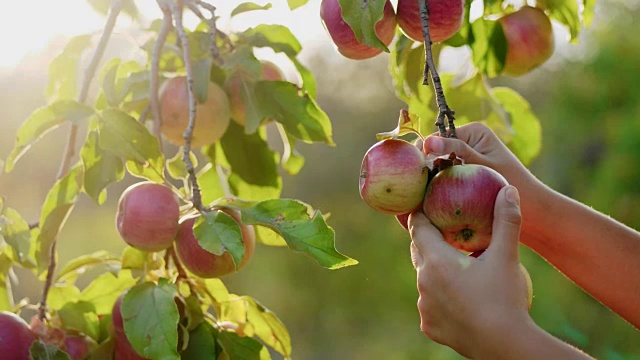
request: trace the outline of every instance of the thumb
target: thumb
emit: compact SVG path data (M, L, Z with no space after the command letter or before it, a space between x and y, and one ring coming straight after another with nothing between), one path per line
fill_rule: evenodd
M494 208L494 218L492 228L492 239L489 248L489 256L495 256L501 260L519 262L519 257L518 249L521 223L522 221L520 209L520 201L519 194L516 188L509 184L501 189L497 196Z

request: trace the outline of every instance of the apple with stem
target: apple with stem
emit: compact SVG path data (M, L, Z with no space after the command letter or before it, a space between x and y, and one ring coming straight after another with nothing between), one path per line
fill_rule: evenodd
M429 33L431 40L435 43L444 41L450 38L458 32L463 22L464 16L464 0L428 0L427 3L429 7ZM403 33L413 40L419 42L424 42L419 5L417 0L398 0L397 7L397 22Z

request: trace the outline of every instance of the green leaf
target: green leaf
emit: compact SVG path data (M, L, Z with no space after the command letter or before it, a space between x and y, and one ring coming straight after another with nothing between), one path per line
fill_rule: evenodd
M186 165L183 160L183 148L184 147L180 146L175 156L167 161L166 165L167 171L172 178L179 180L187 178L188 174L186 167ZM194 168L197 168L198 160L196 156L191 151L190 158Z
M110 107L118 107L124 100L135 84L141 82L148 82L149 78L148 73L140 63L133 61L122 62L120 58L114 58L106 64L103 68L100 76L104 98Z
M49 344L45 344L42 340L37 340L32 343L29 349L30 356L29 360L70 360L69 355L63 351L59 349L56 345Z
M497 21L487 20L483 18L479 18L471 24L471 30L469 42L472 52L472 59L479 72L483 73L490 77L494 77L498 75L502 72L506 60L507 46L506 38L501 24Z
M211 300L218 303L228 300L230 295L224 283L220 279L216 278L212 278L208 279L200 279L198 280L204 282L200 285L205 289L206 296L213 297Z
M594 14L596 1L594 0L582 0L583 5L583 9L582 18L585 28L590 28Z
M523 164L528 165L540 152L542 145L542 132L540 123L537 117L533 112L528 102L521 96L512 89L505 87L497 87L492 90L492 93L510 115L511 118L510 129L513 135L510 140L506 144L509 148L520 160Z
M401 136L411 133L415 133L422 137L420 130L424 126L421 122L421 118L415 114L409 113L406 109L401 109L400 113L397 127L393 130L388 132L384 132L376 134L376 138L378 141L386 139L394 139Z
M73 303L78 301L81 297L81 293L77 286L70 284L60 284L54 283L49 290L47 297L47 305L50 309L55 310L59 310L68 303Z
M5 172L10 172L18 160L32 145L43 137L47 133L65 122L79 123L94 114L94 110L90 107L72 100L60 100L36 110L23 122L18 130L14 148L6 160L5 167Z
M238 223L229 215L221 211L212 211L199 216L194 223L193 231L195 236L198 240L199 245L208 252L220 256L226 251L230 253L235 263L236 270L244 255L245 250L242 240L242 234Z
M218 359L218 353L216 349L215 331L211 325L208 322L204 321L189 333L189 341L187 349L181 353L181 360L214 360Z
M230 16L233 17L236 15L246 12L258 10L267 10L271 8L273 4L269 3L264 4L266 5L261 5L251 2L246 2L240 4L233 9Z
M304 253L312 257L322 266L329 269L336 269L357 264L358 262L338 252L335 248L335 232L326 222L320 211L313 209L308 205L298 200L290 199L274 199L257 202L250 202L237 199L227 199L219 205L234 207L242 212L242 223L249 225L258 225L268 227L283 237L292 250Z
M113 305L122 292L130 288L136 283L136 279L132 278L130 271L123 270L119 272L117 277L111 273L104 273L93 280L82 292L80 300L92 303L95 307L96 312L98 315L109 314L112 312Z
M299 173L305 162L303 155L298 152L295 148L296 140L287 133L286 132L281 124L277 123L278 130L283 142L283 148L284 146L281 162L284 170L291 175L295 175Z
M288 2L289 8L292 10L294 10L308 3L309 0L287 0Z
M103 15L107 15L111 6L112 6L113 2L112 0L87 0L94 10ZM122 0L122 11L130 16L134 19L138 19L139 12L135 4L134 0Z
M103 150L99 145L99 133L96 131L89 131L87 139L80 152L85 174L83 187L85 192L98 204L102 205L105 201L107 197L106 187L111 184L122 180L125 174L122 160L114 154L108 151Z
M226 159L231 168L232 172L236 174L249 184L274 187L278 186L278 173L277 169L278 155L275 151L271 150L266 140L266 131L263 127L262 131L256 132L250 135L245 135L243 127L231 121L227 130L221 139L220 143ZM251 158L251 162L246 160Z
M178 309L174 299L177 294L177 290L174 285L161 278L158 283L146 282L132 287L123 298L121 308L125 333L136 352L145 357L156 359L180 359L177 349L177 326L179 319Z
M256 233L256 240L261 243L270 246L287 246L286 241L278 234L271 229L266 227L259 226L255 227Z
M43 206L39 222L40 225L34 234L36 235L36 258L39 272L42 273L48 266L50 262L50 250L52 243L62 228L74 206L80 191L83 173L81 166L76 165L63 177L55 183L48 193Z
M391 51L389 66L396 94L402 101L408 102L412 94L418 93L423 78L424 62L424 45L420 44L414 48L415 42L401 32Z
M75 330L83 333L95 340L98 340L100 333L99 319L95 307L92 303L84 301L80 301L76 302L71 302L66 304L61 308L57 312L64 328L68 330Z
M100 113L100 129L99 146L103 149L109 151L118 156L127 160L127 169L132 175L144 178L159 183L164 182L163 174L164 170L164 156L160 150L158 140L148 130L144 125L138 122L133 118L120 110L114 109L109 109Z
M0 213L0 239L3 239L12 250L11 257L26 267L35 267L35 261L29 257L31 249L31 231L28 224L17 211L9 207L2 206L3 204L2 198L0 198L0 209L2 210Z
M13 262L6 254L0 251L0 311L11 311L14 306L13 302L13 298L9 276Z
M579 0L538 0L536 3L537 6L548 11L550 18L556 20L567 27L570 33L570 40L574 43L578 41L578 36L581 29L581 24L579 14Z
M118 258L113 256L106 251L101 250L90 254L82 255L67 262L64 266L58 273L56 278L56 282L64 282L73 283L78 276L89 270L102 265L118 265L120 262Z
M302 46L290 29L284 25L274 24L261 24L247 30L237 35L244 41L255 47L271 47L274 51L284 53L290 56L296 56L302 50Z
M226 331L217 332L217 341L229 357L230 360L260 360L261 358L260 353L263 347L261 343L254 339L249 337L241 337L234 332Z
M202 199L203 204L209 204L214 201L224 196L224 190L219 176L215 165L208 163L197 175L198 181L201 189L201 193Z
M378 36L375 30L376 25L383 17L386 0L338 0L342 11L342 19L349 25L358 41L373 47L389 52L387 47Z
M84 52L91 44L91 35L80 35L70 39L61 53L55 58L51 62L49 66L49 81L46 90L46 95L49 101L55 101L55 100L76 98L78 95L78 75L79 71L78 66Z
M254 88L261 114L282 124L288 134L306 143L323 142L331 146L335 145L332 138L331 122L328 116L308 94L302 93L296 85L283 81L257 81Z

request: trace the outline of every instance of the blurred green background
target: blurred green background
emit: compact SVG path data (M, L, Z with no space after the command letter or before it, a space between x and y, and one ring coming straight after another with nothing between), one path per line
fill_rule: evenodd
M362 156L375 141L375 133L392 129L403 104L395 98L387 68L388 55L358 62L340 58L327 43L306 61L318 79L318 101L332 119L337 147L298 145L307 163L298 177L284 175L284 197L298 198L331 215L328 223L335 229L337 249L361 262L356 266L330 272L318 266L313 260L283 248L258 247L254 260L241 272L224 279L234 293L252 295L281 317L291 333L295 359L458 359L456 352L430 341L420 332L414 271L409 258L409 235L392 218L369 209L359 197L357 183ZM638 2L600 1L592 29L584 33L579 44L559 47L550 63L528 75L517 79L494 79L492 83L512 86L528 99L543 125L543 151L530 167L532 172L549 186L640 230L640 62L640 43L637 38ZM534 283L534 299L531 315L545 330L601 359L640 359L640 332L585 293L533 252L523 246L520 253ZM13 173L0 175L0 194L27 219L36 219L45 196L55 176L67 132L57 128L20 161ZM59 262L103 248L118 254L124 246L114 227L117 194L136 179L129 178L109 188L110 199L100 208L83 195L60 237ZM18 124L35 108L44 104L47 58L29 58L18 69L0 71L0 158L8 156ZM37 304L41 284L30 274L18 269L20 283L13 287L16 300L26 297Z

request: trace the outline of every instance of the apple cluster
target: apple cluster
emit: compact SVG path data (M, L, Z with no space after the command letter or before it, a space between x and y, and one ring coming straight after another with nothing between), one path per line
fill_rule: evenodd
M507 49L504 67L502 73L509 76L518 76L529 72L549 59L554 49L554 39L551 21L544 11L539 8L525 5L517 10L503 16L496 21L501 25L506 41ZM347 58L357 60L369 59L382 53L382 49L368 45L358 40L350 26L345 22L339 0L321 0L320 16L323 24L339 53ZM409 38L418 42L424 42L418 0L398 0L395 11L390 0L386 0L382 17L375 25L375 33L383 44L388 47L394 38L397 26ZM426 0L429 7L429 31L432 42L437 43L446 41L455 35L461 28L465 14L464 0Z

